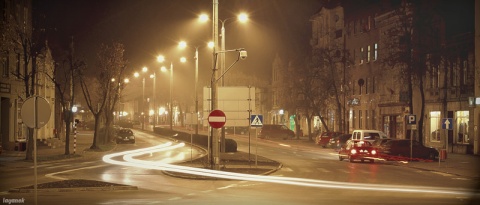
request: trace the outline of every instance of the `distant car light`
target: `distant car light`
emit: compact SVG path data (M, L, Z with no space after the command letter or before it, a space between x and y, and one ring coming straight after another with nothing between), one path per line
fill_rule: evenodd
M356 154L357 152L357 150L355 149L353 149L349 152L351 152L351 154Z

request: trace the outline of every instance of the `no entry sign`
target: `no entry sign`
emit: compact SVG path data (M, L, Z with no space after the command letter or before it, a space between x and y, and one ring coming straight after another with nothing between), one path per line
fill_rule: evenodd
M226 117L224 112L220 110L214 110L209 114L208 119L208 121L211 127L214 128L220 128L224 126L226 122Z

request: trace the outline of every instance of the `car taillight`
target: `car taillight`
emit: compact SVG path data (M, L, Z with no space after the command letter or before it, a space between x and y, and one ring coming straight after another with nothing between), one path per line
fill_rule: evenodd
M351 152L351 154L356 154L357 152L357 150L355 149L353 149L349 152Z

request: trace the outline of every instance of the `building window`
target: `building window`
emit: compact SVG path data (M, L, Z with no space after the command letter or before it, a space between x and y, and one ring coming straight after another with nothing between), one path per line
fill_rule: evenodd
M374 61L378 59L378 45L376 42L374 45L374 57L373 55L374 59L373 58Z
M372 118L371 116L372 122L372 126L371 124L372 129L377 129L376 124L377 123L376 120L375 110L371 110L371 114Z
M462 68L463 66L462 73L462 84L464 85L468 85L468 63L465 59L463 62Z
M371 81L372 86L371 84L372 92L373 93L375 93L376 80L375 82L376 78L374 77L372 77L372 83Z
M369 44L367 47L367 62L370 62L371 52L371 47Z
M431 79L430 88L438 88L439 86L439 70L438 66L433 66L432 69L431 75Z
M369 124L370 118L368 110L365 110L365 115L366 119L365 123L366 121L365 125L366 129L369 129Z
M433 142L439 142L440 140L440 130L441 126L440 125L441 121L440 118L441 112L439 111L433 111L431 112L430 113L430 141Z
M362 48L364 47L360 48L360 64L363 64L364 58L364 48Z
M469 111L457 111L456 114L456 118L457 138L457 143L462 144L467 144L470 142L468 133L469 115Z
M360 110L358 111L359 119L359 128L362 129L363 127L363 125L362 120L363 122L362 110Z
M355 82L351 82L352 87L351 85L352 89L352 94L355 95Z
M355 129L356 127L355 128L355 123L356 119L354 110L350 110L350 121L349 119L352 128Z
M2 76L7 77L8 77L10 72L9 69L9 56L7 52L7 55L5 59L2 63L3 67L2 74Z
M458 63L454 63L452 69L452 75L450 75L450 85L453 86L457 86L459 75Z

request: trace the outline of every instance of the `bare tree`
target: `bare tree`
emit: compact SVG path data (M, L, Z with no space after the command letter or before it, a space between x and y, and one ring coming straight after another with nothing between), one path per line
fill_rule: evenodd
M380 60L383 64L399 72L398 83L407 85L401 90L405 90L408 101L408 105L410 114L414 113L414 97L413 99L414 88L418 89L420 96L420 113L418 123L418 132L419 142L423 143L423 125L425 109L425 78L431 71L427 65L431 54L438 54L442 48L440 47L443 43L442 32L442 23L436 10L435 1L417 1L403 0L401 6L394 11L396 19L395 23L389 25L389 28L385 30L386 36L382 42L385 48L385 57Z
M66 54L63 61L61 63L57 63L53 68L53 72L47 73L47 77L54 83L56 91L57 91L56 99L58 99L60 103L65 124L65 150L64 154L69 156L70 152L70 136L71 130L70 130L73 117L72 109L74 105L75 99L75 87L79 72L78 71L81 67L85 66L84 61L76 60L74 56L74 50L73 37L70 48L70 49Z
M98 149L97 142L108 143L109 139L109 129L111 126L113 119L113 111L122 91L124 86L120 80L125 78L126 61L123 59L124 48L122 44L114 42L110 45L103 44L100 49L97 55L97 63L95 67L95 74L90 76L87 78L85 74L80 75L80 82L83 94L88 107L95 119L95 127L94 138L90 149ZM105 129L104 135L99 137L99 119L105 111ZM115 78L115 82L111 80ZM98 140L103 139L102 142Z

